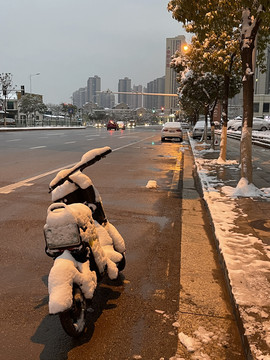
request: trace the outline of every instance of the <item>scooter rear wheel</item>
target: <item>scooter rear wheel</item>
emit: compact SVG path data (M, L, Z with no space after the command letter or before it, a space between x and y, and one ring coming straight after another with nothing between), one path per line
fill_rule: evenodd
M59 314L61 324L64 330L69 336L74 337L78 337L84 332L86 324L86 300L80 288L77 284L73 284L73 303L71 308Z

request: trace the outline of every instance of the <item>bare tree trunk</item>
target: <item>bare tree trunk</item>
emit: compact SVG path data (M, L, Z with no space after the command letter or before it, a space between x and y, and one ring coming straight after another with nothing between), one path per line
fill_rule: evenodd
M214 150L215 150L215 128L214 123L215 122L211 121L211 144L210 148Z
M224 164L226 162L226 158L227 140L227 126L224 126L223 124L221 132L220 145L220 154L218 160L217 158L217 163L222 164ZM225 157L224 155L225 153Z
M249 47L244 47L241 52L243 72L243 113L242 130L240 146L241 172L241 177L247 178L248 183L252 183L253 179L252 162L252 135L253 113L253 77L254 75L250 72L252 68L252 52L253 48Z
M252 183L253 179L252 158L252 136L253 114L254 79L254 75L253 70L255 67L256 56L253 57L253 53L256 37L260 24L260 17L252 20L249 8L244 9L242 14L243 28L245 30L242 34L241 49L242 71L243 75L243 113L242 130L240 148L241 170L241 178L247 178L248 183Z

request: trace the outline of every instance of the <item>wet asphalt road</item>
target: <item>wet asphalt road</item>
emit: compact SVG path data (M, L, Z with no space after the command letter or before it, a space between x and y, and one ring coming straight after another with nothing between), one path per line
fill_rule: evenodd
M137 358L150 359L170 358L175 355L177 347L177 332L172 325L176 318L179 300L180 238L180 192L170 192L174 179L176 161L179 156L179 143L160 143L160 129L150 128L138 128L119 132L108 132L104 129L89 128L85 130L36 131L0 134L0 159L2 167L0 175L0 234L1 281L0 312L1 322L0 359L11 360L50 360L79 359L120 360ZM126 240L127 252L127 265L118 282L103 282L95 295L94 313L88 313L88 330L80 340L71 339L62 330L58 317L48 315L47 277L53 261L44 254L43 227L50 198L47 187L54 174L46 175L58 168L78 161L83 153L93 148L111 146L114 152L92 167L85 170L99 190L109 219L115 225ZM158 189L146 189L147 180L157 180ZM9 184L15 184L12 192Z

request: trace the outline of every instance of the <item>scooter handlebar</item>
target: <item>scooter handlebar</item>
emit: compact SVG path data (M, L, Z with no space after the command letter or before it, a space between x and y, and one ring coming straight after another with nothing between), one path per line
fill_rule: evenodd
M100 148L91 150L86 153L82 156L81 161L79 162L71 168L60 171L56 176L51 182L49 186L49 192L53 191L55 188L61 185L73 174L78 171L82 171L87 167L92 165L103 158L107 155L112 152L111 148L109 147L103 147L105 148Z

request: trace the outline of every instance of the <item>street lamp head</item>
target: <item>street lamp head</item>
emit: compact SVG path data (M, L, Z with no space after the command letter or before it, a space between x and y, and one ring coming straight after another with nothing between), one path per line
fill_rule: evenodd
M184 53L186 53L189 49L189 48L188 44L184 44L182 50L183 48Z

